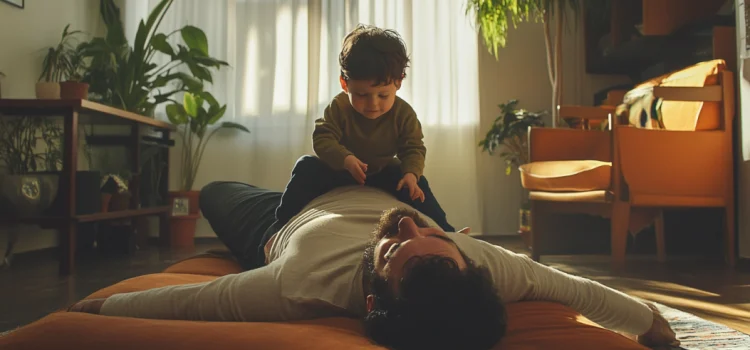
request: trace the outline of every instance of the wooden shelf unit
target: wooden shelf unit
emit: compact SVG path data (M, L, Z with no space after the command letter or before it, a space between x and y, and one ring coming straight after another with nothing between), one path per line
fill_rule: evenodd
M63 131L63 163L57 196L62 199L63 212L52 215L27 218L0 218L0 224L15 224L20 223L37 224L45 228L54 228L58 230L59 240L59 271L61 275L69 275L75 271L75 255L77 224L84 223L128 219L145 216L158 216L160 221L159 237L161 242L169 242L169 206L160 206L141 208L139 191L133 191L129 210L79 214L76 207L76 183L79 125L117 125L130 127L130 135L112 137L114 141L108 145L124 146L129 148L131 156L129 160L132 168L131 188L140 189L140 147L144 144L158 144L168 148L174 144L170 137L172 131L177 130L173 125L158 120L86 100L76 99L45 100L39 99L0 99L0 117L29 116L62 117ZM160 137L149 136L150 142L145 142L139 131L144 127L160 133ZM168 188L165 180L160 184L159 192L166 198ZM168 166L161 177L168 179ZM165 156L168 165L168 150Z

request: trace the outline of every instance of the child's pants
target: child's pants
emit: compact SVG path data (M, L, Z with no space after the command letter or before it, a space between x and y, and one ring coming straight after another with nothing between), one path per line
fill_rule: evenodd
M348 171L335 171L317 157L311 156L303 156L296 163L290 180L281 198L281 202L276 211L276 228L280 228L305 207L309 202L335 188L350 185L357 185L357 183ZM446 215L435 198L424 175L418 181L418 185L423 192L425 198L424 202L410 199L408 186L403 186L402 191L396 191L397 186L402 177L400 166L390 165L377 174L368 175L366 180L365 185L378 188L392 194L398 199L431 218L446 232L455 232L454 228L447 222Z

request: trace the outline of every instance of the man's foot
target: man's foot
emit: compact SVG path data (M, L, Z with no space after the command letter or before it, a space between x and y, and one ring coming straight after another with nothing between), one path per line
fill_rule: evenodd
M471 230L470 227L466 227L458 231L458 233L466 234L470 234Z

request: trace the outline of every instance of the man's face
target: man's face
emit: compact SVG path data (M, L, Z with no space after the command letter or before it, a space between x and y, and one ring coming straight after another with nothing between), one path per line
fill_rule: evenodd
M397 91L400 87L402 81L395 81L385 85L383 84L374 86L374 81L366 80L351 80L346 81L340 78L341 87L349 96L350 102L354 109L368 119L376 119L389 111L393 106Z
M384 213L379 226L371 243L372 254L371 261L374 272L381 278L388 282L389 286L397 293L398 283L408 269L409 263L416 257L431 255L435 255L447 257L455 261L459 268L463 270L467 265L455 243L439 228L430 228L414 211L395 209Z

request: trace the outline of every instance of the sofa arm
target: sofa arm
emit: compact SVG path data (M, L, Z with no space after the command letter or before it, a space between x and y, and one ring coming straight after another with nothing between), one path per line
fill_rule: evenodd
M554 128L530 128L529 134L530 162L562 160L597 160L607 162L612 162L611 151L611 132L595 130L585 130Z

